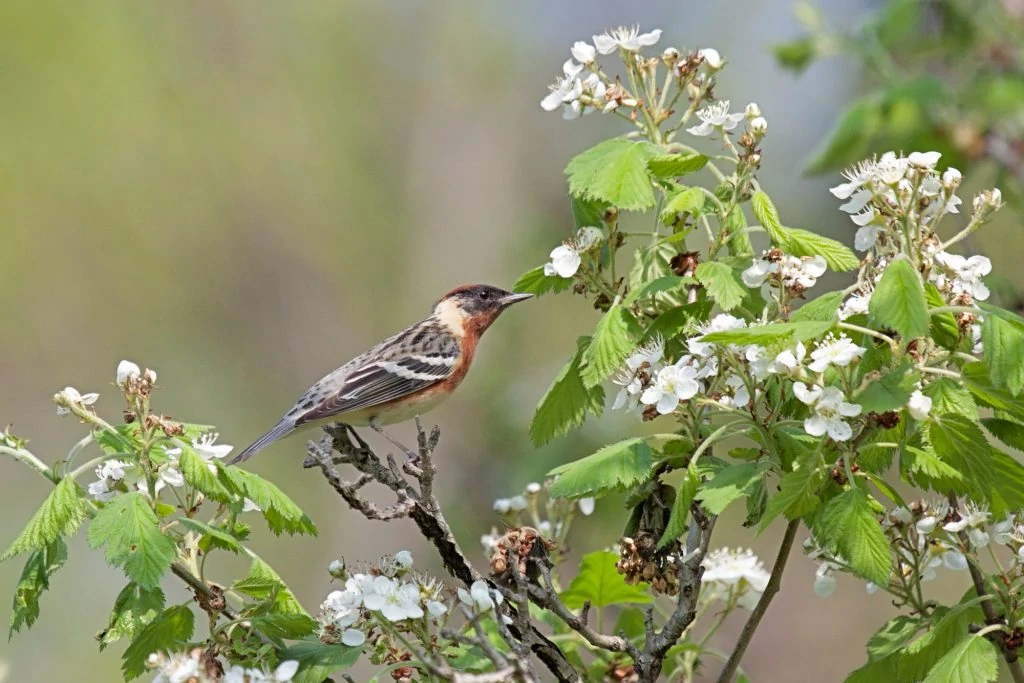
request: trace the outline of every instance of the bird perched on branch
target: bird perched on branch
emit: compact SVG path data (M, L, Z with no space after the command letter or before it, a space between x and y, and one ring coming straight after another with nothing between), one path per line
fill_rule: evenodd
M270 444L300 429L333 422L354 426L369 426L405 450L403 446L382 430L381 426L404 421L429 411L450 395L464 378L472 362L479 338L507 307L533 295L513 293L488 285L465 285L448 292L435 306L430 316L383 341L324 377L305 392L277 424L232 460L231 464L247 460Z

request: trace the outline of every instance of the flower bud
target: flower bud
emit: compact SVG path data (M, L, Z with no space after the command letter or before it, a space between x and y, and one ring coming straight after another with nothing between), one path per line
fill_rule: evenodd
M750 126L751 131L757 136L760 137L766 134L768 125L766 120L764 117L758 116L751 121Z
M723 65L723 61L718 51L712 48L704 48L699 51L699 55L710 70L717 71L721 69Z
M157 374L154 370L148 369L144 373L145 380L151 385L155 384L157 379Z
M669 47L664 50L661 59L664 64L670 68L676 64L680 56L679 51L673 47Z
M413 566L413 557L410 551L406 550L401 550L394 557L395 563L402 569L407 570Z
M534 495L540 492L541 488L540 484L536 482L530 482L526 488L526 492L531 495Z
M961 183L962 177L960 171L953 167L948 167L942 174L942 180L943 186L947 189L952 189L956 187Z
M596 51L595 47L583 41L576 41L571 49L572 57L584 65L594 62L596 57Z
M345 574L345 563L339 560L333 560L328 567L328 571L331 576L335 578L343 578Z
M128 360L121 360L117 367L116 374L116 382L118 386L125 387L129 382L138 380L141 376L141 371L138 365Z
M746 107L744 111L745 116L748 120L757 118L761 116L761 110L756 102L750 102Z

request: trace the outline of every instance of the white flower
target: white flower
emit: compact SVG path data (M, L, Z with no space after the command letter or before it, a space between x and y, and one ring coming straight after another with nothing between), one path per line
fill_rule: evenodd
M359 608L362 603L363 597L352 579L346 582L346 589L342 591L334 591L330 593L320 607L321 613L320 618L323 623L332 624L342 628L353 625L360 618Z
M943 529L948 532L957 533L969 528L979 528L985 525L989 518L990 514L987 507L968 502L964 506L963 512L958 520L947 523L943 525Z
M873 247L877 241L878 235L885 231L879 226L865 226L858 229L855 234L854 247L859 251L866 251Z
M982 529L971 529L968 533L968 537L971 544L976 548L981 548L988 545L990 538L990 534Z
M663 415L673 412L681 400L689 400L701 390L701 385L697 380L698 370L694 367L689 365L681 366L677 364L662 369L654 379L654 383L645 390L639 401L645 405L655 405L658 413Z
M750 123L751 132L758 136L762 136L766 134L768 126L766 119L760 116L753 119Z
M577 502L580 511L584 516L588 516L592 514L595 508L595 498L591 497L585 497L579 499Z
M573 59L585 65L591 63L595 60L597 51L595 47L583 41L577 41L572 45L571 52Z
M379 611L383 617L392 622L402 621L408 618L416 619L424 616L424 612L420 605L419 589L415 584L402 582L383 576L376 576L373 581L373 593L363 595L363 604L369 611Z
M702 563L705 569L702 579L704 583L725 591L737 590L741 598L738 604L748 609L753 607L766 587L770 576L756 555L750 550L720 548L707 555Z
M643 47L652 46L660 40L661 30L657 29L640 35L638 26L626 27L621 26L599 35L594 35L593 39L597 52L604 55L610 54L619 48L629 52L638 52Z
M782 285L786 287L793 287L797 285L805 289L812 287L828 268L823 256L807 257L798 257L790 255L775 256L765 252L760 259L752 259L752 265L741 273L741 278L745 285L752 288L759 288L771 276L777 274ZM773 284L777 284L773 279Z
M117 367L116 376L116 382L118 386L125 387L129 381L138 381L141 377L141 370L138 365L130 361L122 360Z
M768 371L771 373L792 375L800 368L806 355L806 348L802 342L797 342L796 346L792 349L786 349L778 354L768 367Z
M818 343L811 355L812 362L808 366L810 370L820 373L825 371L830 365L844 367L860 357L866 352L866 348L854 344L844 333L837 338L831 334L822 341Z
M991 273L992 267L991 261L986 256L976 255L966 258L960 255L950 254L946 252L940 252L934 255L935 261L941 264L954 274L950 284L950 290L956 294L968 293L974 300L986 300L990 294L988 287L981 281L982 277Z
M492 527L492 533L481 535L480 540L481 545L485 553L489 556L493 551L501 537Z
M761 258L752 260L752 265L741 273L741 278L745 285L751 288L760 288L768 277L768 276L778 271L778 263L763 257Z
M711 70L716 71L722 68L723 65L723 61L718 51L713 48L706 48L699 50L698 55Z
M503 599L500 592L491 589L485 581L477 579L471 586L469 592L462 588L458 588L458 596L460 601L476 611L482 612L491 610L495 608L496 604L501 604Z
M427 611L432 617L436 618L445 614L448 610L446 605L436 600L428 600L426 603Z
M725 386L732 390L732 396L724 395L719 401L724 405L739 409L744 407L750 402L750 394L746 384L742 377L735 374L730 374L725 381Z
M750 345L745 349L744 356L749 364L751 375L758 379L764 379L770 374L771 360L768 356L765 348L758 345Z
M915 420L922 421L927 418L932 407L933 402L931 398L925 395L919 390L915 390L911 395L908 401L907 407L910 414Z
M69 386L55 396L55 400L79 405L79 407L89 406L95 404L99 397L99 393L94 393L80 394L77 389ZM71 413L70 407L62 405L58 405L57 410L57 416L63 416Z
M941 152L931 151L929 152L913 152L908 155L907 160L911 165L920 169L929 170L933 169L941 156Z
M341 637L341 643L350 647L359 647L365 643L366 637L362 631L350 628L343 631Z
M622 387L617 394L612 406L613 410L624 408L631 411L638 407L640 394L643 388L642 374L644 380L658 372L664 351L664 339L659 335L655 335L649 342L636 350L625 361L626 368L613 378L613 382Z
M811 436L821 436L826 434L835 441L846 441L852 437L852 427L842 418L858 416L861 412L861 406L843 401L845 397L841 390L835 387L823 388L816 386L809 389L803 382L796 382L793 387L794 393L800 401L814 408L815 413L804 420L804 429Z
M756 102L751 102L745 107L744 114L746 118L752 120L757 118L761 116L761 110Z
M549 277L556 275L565 278L573 277L582 263L581 255L601 242L603 235L599 228L591 227L584 227L579 230L574 238L559 246L550 252L551 261L544 266L544 274Z
M938 519L935 515L927 515L918 520L915 525L916 529L920 534L929 535L937 527Z
M407 550L402 550L395 554L394 559L395 563L400 569L407 570L411 568L414 563L412 553Z
M739 122L744 119L744 113L729 114L730 100L722 100L706 107L696 112L697 116L701 121L699 125L688 128L689 133L699 136L707 136L719 130L719 132L733 130Z
M576 77L583 68L571 59L563 63L563 76L559 77L554 84L549 87L550 92L541 102L541 107L547 111L553 111L564 104L576 100L582 92L582 82Z
M1015 528L1014 520L1012 516L1008 516L1007 518L993 525L992 532L993 540L1000 545L1008 545L1013 539Z
M957 169L953 167L948 167L942 174L941 178L943 186L948 189L953 189L960 185L962 178L961 172Z
M844 301L838 312L838 319L843 320L855 315L868 313L871 295L869 291L867 294L854 294Z
M193 680L201 680L205 679L203 668L200 663L199 658L201 651L197 649L189 653L175 653L165 656L155 653L151 654L148 660L151 665L158 664L158 675L153 679L153 683L187 683Z
M855 192L846 203L840 206L840 210L850 214L858 214L863 211L865 207L869 204L873 196L871 190L861 189Z
M691 354L701 358L708 358L714 354L715 346L713 342L702 342L703 335L719 332L723 332L745 328L747 324L745 320L726 313L720 313L699 328L700 336L691 337L687 342L687 347ZM730 350L736 350L735 345L730 345Z
M345 565L343 561L338 560L334 560L329 563L328 572L332 577L339 578L343 576L345 569Z
M815 574L814 591L819 597L826 598L830 596L834 593L837 583L830 566L827 562L819 565Z

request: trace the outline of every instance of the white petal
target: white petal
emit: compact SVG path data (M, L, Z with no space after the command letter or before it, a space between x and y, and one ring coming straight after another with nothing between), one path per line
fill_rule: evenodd
M657 412L662 415L672 413L678 405L679 400L677 396L669 393L664 393L657 402L656 407Z
M366 638L364 633L355 629L347 629L342 633L341 640L342 643L350 647L358 647L365 643Z
M872 198L872 193L866 189L860 189L854 193L848 202L838 207L843 211L851 214L860 213Z
M563 64L563 71L566 77L573 78L583 70L583 66L575 63L571 58Z
M841 184L830 189L830 192L837 198L843 200L850 198L855 191L862 187L863 182L850 182Z
M805 419L804 424L804 428L807 433L812 436L823 436L828 430L828 421L820 416L814 415Z
M122 387L130 380L138 380L141 376L141 370L138 365L130 361L122 360L117 367L116 374L116 383Z
M867 210L850 216L852 222L861 227L868 225L875 219L878 213L873 207L869 207Z
M718 51L713 48L704 48L699 51L698 54L704 61L711 70L719 70L722 66L722 59Z
M297 672L299 667L299 662L296 660L287 660L280 663L274 671L274 678L277 683L285 683L291 680Z
M883 230L879 227L875 226L860 227L856 232L854 247L859 251L866 251L876 244L878 234Z
M929 152L912 152L907 158L910 164L919 168L926 169L932 169L937 163L942 154L934 150Z
M553 111L562 105L562 92L555 90L553 90L541 100L540 105L545 111Z
M848 441L852 436L852 429L849 424L838 418L827 419L827 430L830 437L836 441Z
M595 508L595 498L591 497L587 497L583 498L580 498L577 502L580 511L583 515L588 516L592 514Z
M617 42L606 33L601 35L594 35L593 38L594 44L598 53L605 55L609 54L615 51L617 47Z
M657 43L662 33L661 29L657 29L644 34L640 34L637 39L641 46L651 46Z
M708 136L714 131L714 127L708 122L703 122L699 125L687 128L687 132L693 135L703 137Z
M827 264L823 256L817 255L803 262L803 269L805 273L814 278L821 277L827 269Z
M574 59L583 64L586 64L594 61L596 54L596 49L592 46L584 41L576 41L571 49L571 53Z
M814 585L814 593L820 597L826 598L833 594L835 590L837 582L834 576L830 574L826 574L816 578Z
M662 398L664 393L660 388L655 385L650 385L641 395L640 402L646 405L650 405L658 403Z
M793 386L794 395L803 403L809 405L813 405L821 395L822 390L819 386L814 386L809 389L804 382L795 382Z
M839 414L846 417L854 417L860 415L862 411L862 406L844 402L840 404L839 410Z

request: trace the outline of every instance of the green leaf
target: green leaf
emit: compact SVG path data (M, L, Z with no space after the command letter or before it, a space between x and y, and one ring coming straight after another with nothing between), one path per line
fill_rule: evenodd
M979 598L974 598L950 608L940 606L934 609L931 615L932 628L903 648L897 661L898 680L921 681L935 664L966 637L973 624L980 623L984 618L977 604Z
M984 427L1001 442L1007 446L1019 451L1024 451L1024 425L1011 420L996 418L982 418L981 422Z
M34 550L44 550L59 538L72 536L86 517L87 507L82 490L72 478L66 477L57 483L18 536L0 558L1 562L22 553Z
M609 203L600 201L588 200L570 195L570 207L574 222L574 224L577 229L590 226L598 227L603 225L605 212L609 207Z
M670 265L670 261L677 253L676 249L670 244L660 243L635 250L634 261L629 274L628 280L630 291L641 289L649 283L661 277L674 274Z
M928 428L928 438L937 456L944 462L963 475L967 491L977 502L989 502L995 481L991 455L992 451L979 425L962 416L954 414L931 415ZM952 491L941 491L948 494Z
M657 546L659 551L681 537L687 528L687 521L691 505L696 495L701 480L694 468L687 468L685 475L676 492L668 521Z
M1013 457L994 449L990 449L991 461L994 477L994 482L992 486L992 503L991 508L994 515L1002 515L1008 512L1018 510L1024 507L1024 467Z
M887 585L892 568L892 560L888 542L865 493L857 488L852 488L827 502L823 510L816 530L819 541L835 549L848 560L853 571L859 575L879 585Z
M362 647L350 647L340 644L324 644L315 639L292 644L280 652L280 661L294 660L299 662L299 670L291 683L321 683L334 673L341 670L349 668L356 664L362 652Z
M978 421L978 408L970 393L952 379L943 377L930 383L923 388L922 393L932 399L932 411L938 414L952 413L960 415L972 421Z
M751 344L766 345L779 344L786 341L805 341L820 337L830 331L835 324L831 321L805 321L753 326L729 331L709 333L702 336L703 341L712 342L720 344L734 344L747 345Z
M751 207L755 216L766 232L773 243L781 248L786 247L789 232L782 226L777 210L770 198L765 192L758 190L751 196Z
M965 485L963 476L959 471L942 460L932 451L911 446L905 446L901 454L901 470L904 478L909 482L921 488L928 488L940 492L946 492L956 490Z
M156 652L172 652L180 649L192 636L194 629L194 614L185 604L168 608L149 624L144 626L122 655L122 671L127 681L140 675L146 671L145 661L150 654Z
M874 412L879 413L902 409L906 404L915 387L916 377L910 371L912 364L908 361L898 367L884 369L880 377L874 380L854 399L854 403L861 405L864 413Z
M513 286L513 291L520 293L532 293L539 296L549 292L559 293L570 288L574 282L573 278L563 278L557 275L549 276L544 274L544 266L539 266L524 273Z
M793 228L787 228L784 250L795 256L820 256L824 258L828 267L836 272L843 272L858 269L860 261L853 251L838 241L804 230Z
M129 578L147 590L155 588L176 558L177 550L173 539L162 533L158 519L142 492L135 491L117 496L97 512L88 529L88 541L93 548L105 547L106 557L109 563L123 568Z
M708 481L702 484L696 498L701 500L703 508L713 515L719 515L733 502L749 494L757 483L763 481L765 474L770 468L770 464L766 462L749 462L729 466L720 470Z
M790 322L835 322L838 318L838 310L841 305L844 295L841 290L824 294L804 304L789 317Z
M818 493L824 482L824 462L820 454L815 451L807 450L796 459L796 467L781 478L780 491L768 500L768 504L760 523L759 529L763 531L781 513L791 520L802 517L816 510L820 504Z
M582 558L580 572L573 580L568 588L560 596L567 607L574 609L582 607L583 603L589 601L593 607L601 608L617 604L641 604L651 602L652 598L646 590L646 584L631 585L626 583L624 577L615 570L618 557L616 553L605 551L598 551L586 555Z
M101 651L124 636L133 639L147 625L153 621L164 609L165 597L161 589L145 590L135 583L128 583L117 597L106 629L97 634Z
M949 350L956 351L959 345L961 334L955 317L951 313L931 314L931 321L932 337L938 345ZM929 309L947 306L944 298L933 283L925 283L925 298Z
M639 289L630 292L627 297L623 300L623 305L627 307L634 302L641 299L645 299L662 292L681 292L684 286L689 285L698 284L695 279L688 277L683 277L675 275L667 275L656 279Z
M671 195L660 215L661 222L666 225L671 225L678 222L687 215L698 215L704 206L705 196L703 189L699 187L684 188Z
M722 262L711 261L700 263L695 270L695 276L706 287L708 294L723 310L728 311L733 309L740 305L747 290L731 268Z
M817 44L814 39L807 37L772 45L771 49L779 65L799 73L804 71L817 55Z
M961 380L963 385L970 393L976 401L983 405L1002 412L1016 420L1024 422L1024 402L1018 401L1007 392L994 387L991 382L987 366L981 362L970 362L961 367Z
M709 158L702 154L679 154L654 156L648 160L648 169L654 176L664 179L671 179L699 171L707 164Z
M276 572L267 564L259 559L254 559L250 567L250 571L245 578L234 583L232 588L245 594L260 600L273 599L272 612L307 614Z
M585 387L589 389L599 384L617 371L635 346L629 337L626 314L619 303L611 307L598 323L590 343L583 352L582 360L581 377Z
M900 651L905 645L917 632L921 626L921 618L901 615L886 622L868 641L867 648L870 661L878 661Z
M986 681L994 681L998 675L997 651L994 644L982 636L973 635L964 639L942 656L924 679L924 683L980 683Z
M612 489L624 490L646 480L649 476L653 461L652 452L644 440L640 438L632 438L605 447L591 455L555 468L549 472L549 476L557 476L551 487L551 495L557 497L576 498L589 496Z
M278 535L284 532L291 534L301 533L316 535L316 526L289 497L275 485L253 473L233 466L220 468L218 473L222 482L230 486L242 496L251 500L260 508L271 530Z
M869 315L880 324L891 327L908 340L929 335L929 319L921 279L913 267L906 259L898 258L887 267L871 298L869 305Z
M216 474L208 468L212 464L216 471L217 465L206 461L191 448L186 446L181 449L179 460L180 469L185 480L197 490L210 499L221 502L229 503L235 500L234 496L218 479Z
M694 303L668 309L654 320L649 327L643 341L647 342L659 335L665 340L675 340L683 330L692 323L698 323L706 320L713 306L712 302L708 300L701 300Z
M14 596L10 621L9 639L23 628L32 628L40 613L39 601L43 593L49 589L49 578L66 563L67 555L66 546L60 538L56 538L45 548L32 551L18 581Z
M984 361L989 369L989 373L993 386L1000 388L1004 387L1016 398L1024 388L1024 327L992 314L987 314L982 324L982 341L984 345Z
M237 539L224 530L194 519L185 518L181 518L176 521L179 525L203 535L205 540L222 549L238 554L243 553L244 549Z
M642 211L651 208L656 204L652 182L647 170L647 161L659 153L659 148L648 142L635 142L620 137L604 141L574 157L566 167L571 195L585 199L605 201L621 209Z
M577 350L573 357L560 371L547 391L538 404L530 426L530 436L534 444L539 446L582 425L588 412L599 416L603 411L605 399L604 390L600 385L589 389L584 385L580 372L583 355L590 343L590 337L580 337L577 341Z
M271 638L295 640L306 638L313 634L317 628L317 622L308 615L303 613L289 612L275 612L251 617L249 620L255 628Z

